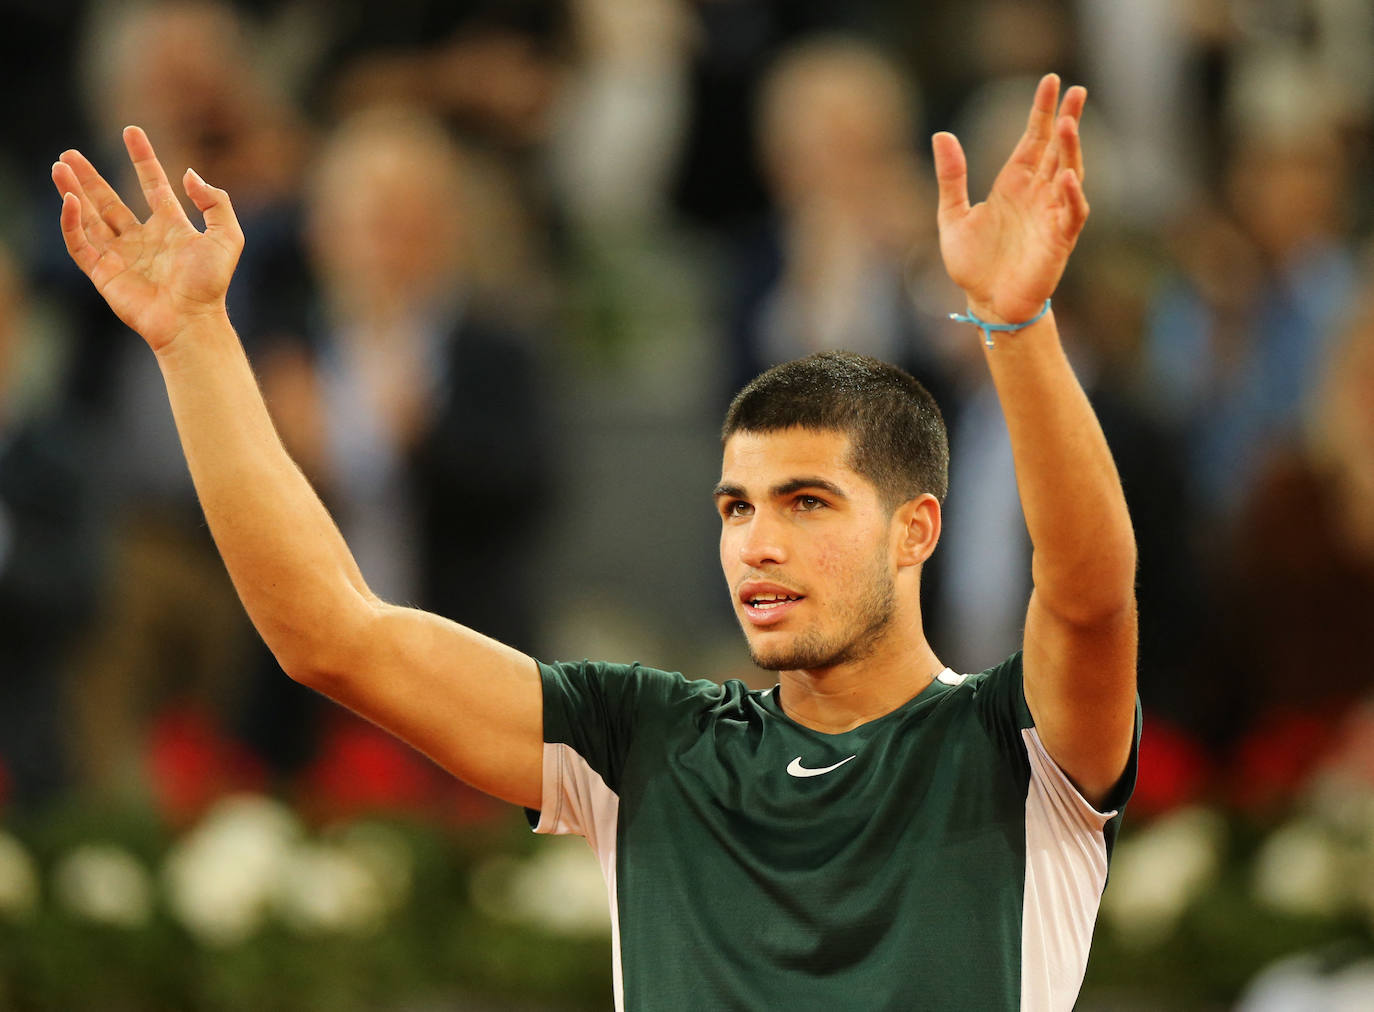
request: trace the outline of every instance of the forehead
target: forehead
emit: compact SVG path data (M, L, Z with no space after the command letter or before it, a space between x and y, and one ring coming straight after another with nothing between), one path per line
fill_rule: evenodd
M770 432L738 431L730 436L724 446L722 464L722 481L748 489L754 486L768 487L783 481L802 476L813 476L850 487L865 480L849 466L850 440L847 434L834 430L819 430L794 427Z

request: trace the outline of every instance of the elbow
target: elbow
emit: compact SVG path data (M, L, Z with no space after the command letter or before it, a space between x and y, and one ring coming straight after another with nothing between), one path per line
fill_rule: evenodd
M1067 571L1045 572L1041 566L1035 566L1035 591L1042 604L1066 622L1079 627L1091 627L1118 620L1123 615L1136 610L1136 590L1137 556L1133 538L1117 546L1097 545L1089 557Z
M367 639L362 630L366 627L369 609L364 608L362 614L336 614L311 623L307 627L288 630L277 630L271 637L265 634L264 638L283 672L294 681L332 698L337 698L356 670L364 663L360 646Z
M298 643L287 645L271 645L273 654L283 672L294 682L327 695L333 695L329 688L340 680L343 673L333 657L319 646Z
M321 662L307 653L284 654L280 652L275 652L276 659L283 672L294 682L330 696L329 685L337 679L336 669L329 665Z

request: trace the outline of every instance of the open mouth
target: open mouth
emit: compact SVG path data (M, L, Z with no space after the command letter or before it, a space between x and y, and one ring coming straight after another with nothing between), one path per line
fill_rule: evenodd
M747 585L741 589L739 597L745 617L754 625L765 625L779 621L790 611L806 599L804 595L793 593L783 588L750 587Z
M782 607L789 603L801 600L801 596L776 594L756 594L745 599L746 606L752 609L767 611Z

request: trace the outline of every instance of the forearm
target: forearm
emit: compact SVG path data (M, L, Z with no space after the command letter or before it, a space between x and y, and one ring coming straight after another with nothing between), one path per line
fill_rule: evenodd
M1033 549L1033 582L1041 603L1070 621L1090 623L1132 606L1136 560L1135 539L1120 480L1100 424L1063 351L1052 313L1018 333L998 335L994 348L984 350L1009 431L1020 498Z
M293 676L308 681L320 666L327 667L332 651L347 651L348 633L375 603L339 531L304 476L286 452L274 428L245 355L227 317L216 317L184 332L157 353L180 439L204 514L237 591L252 621L281 664Z

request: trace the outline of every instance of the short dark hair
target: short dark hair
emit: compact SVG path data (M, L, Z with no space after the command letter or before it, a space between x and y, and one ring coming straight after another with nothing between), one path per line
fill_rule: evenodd
M737 431L766 433L792 428L842 432L850 438L850 467L874 483L889 509L927 492L943 503L948 487L948 438L941 412L933 397L916 379L897 367L868 356L846 351L825 351L773 367L752 380L733 399L722 426L722 445Z

